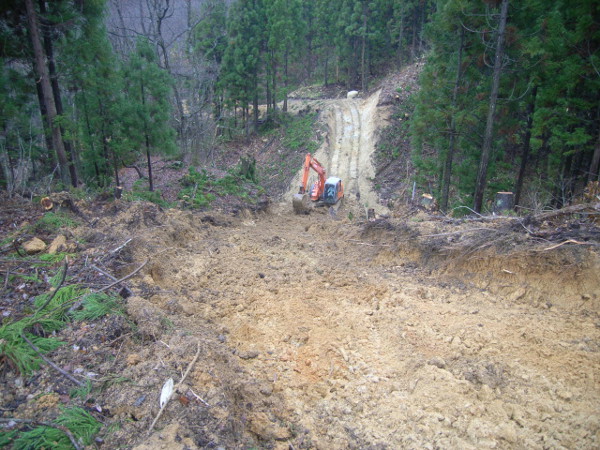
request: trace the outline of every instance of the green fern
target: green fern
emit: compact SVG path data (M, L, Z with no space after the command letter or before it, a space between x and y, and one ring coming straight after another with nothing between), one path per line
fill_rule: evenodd
M28 375L39 369L43 361L35 351L22 339L21 334L32 325L32 321L23 320L0 326L0 357L6 358L22 375ZM62 345L64 343L53 338L47 338L30 334L27 337L39 350L43 354L50 352ZM50 320L46 320L44 325L41 321L38 325L47 332L50 327L50 329L55 328L59 325Z
M83 300L82 309L72 312L72 318L78 321L91 320L96 320L106 315L112 314L121 315L123 314L123 306L119 299L108 295L104 293L92 293L86 295Z
M55 428L44 426L40 426L20 434L18 438L13 441L13 450L52 449L69 449L73 448L72 443L64 432ZM74 435L74 437L85 445L90 445L93 441L93 437L101 429L101 423L96 420L87 412L80 408L75 407L73 408L61 408L62 414L57 418L56 423L65 427Z

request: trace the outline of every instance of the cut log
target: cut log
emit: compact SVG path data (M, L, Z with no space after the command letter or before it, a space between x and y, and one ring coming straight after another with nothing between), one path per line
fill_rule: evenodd
M44 208L47 211L51 210L53 207L54 206L52 200L48 197L43 197L40 202L41 204Z
M432 211L437 209L437 203L435 199L431 194L425 193L421 195L420 205L428 210Z

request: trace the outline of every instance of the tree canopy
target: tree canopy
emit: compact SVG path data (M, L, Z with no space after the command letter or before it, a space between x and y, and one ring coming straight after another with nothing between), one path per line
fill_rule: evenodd
M247 136L259 128L259 105L265 104L269 115L286 110L289 91L301 85L336 83L346 88L368 92L383 75L419 60L424 61L420 91L410 99L415 108L410 123L417 184L437 196L444 211L467 204L477 211L487 208L496 191L514 191L517 204L565 204L588 183L597 179L600 162L600 76L598 6L594 1L490 0L248 0L175 2L171 0L119 2L115 0L4 1L0 9L0 188L22 191L31 179L54 183L106 186L119 183L119 169L145 157L149 189L153 189L151 155L171 154L189 160L202 160L218 135L239 133Z

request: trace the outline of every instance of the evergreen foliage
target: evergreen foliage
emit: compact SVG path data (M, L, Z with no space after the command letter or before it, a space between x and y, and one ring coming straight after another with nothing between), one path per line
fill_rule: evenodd
M509 5L497 113L494 121L491 160L488 168L486 198L490 201L495 192L515 189L520 193L524 176L532 180L547 180L548 185L555 184L554 205L559 206L568 202L576 190L581 190L590 177L597 177L599 173L588 170L597 144L600 76L594 67L598 57L599 36L591 24L598 7L585 0L572 2L556 1L550 7L543 1L529 0ZM426 29L426 37L431 47L421 81L421 87L411 128L419 176L436 186L435 194L442 199L443 210L451 207L454 202L469 204L476 189L474 174L481 154L492 76L496 28L490 30L490 24L497 24L499 10L488 3L466 0L446 0L441 2ZM446 175L450 181L452 201L444 200L443 181ZM444 163L449 150L454 152L454 165L447 169ZM521 206L528 201L519 194Z
M8 0L0 8L0 189L24 193L33 180L49 187L65 174L67 164L72 180L100 187L120 184L119 169L145 158L149 191L153 191L152 156L175 154L179 143L183 152L198 143L187 141L186 133L211 134L199 121L214 121L218 126L215 137L228 130L230 136L260 130L259 105L266 105L267 121L286 126L276 110L286 109L288 93L300 84L336 82L350 89L369 90L378 76L427 55L419 94L414 97L415 111L402 124L410 123L417 183L437 196L443 208L489 202L497 190L514 190L520 206L532 206L536 191L552 192L552 206L563 205L598 175L600 160L600 38L597 24L598 4L589 0L539 0L509 1L505 34L498 40L501 1L455 0L206 0L195 17L189 8L186 50L170 45L160 27L158 10L140 37L114 51L115 36L109 38L105 25L106 0L25 2ZM39 59L45 59L58 112L51 123L46 120L48 96L37 90ZM44 24L38 31L42 49L31 46L34 21ZM173 68L168 61L186 54L190 61ZM195 121L190 119L189 105L195 105ZM159 193L138 194L159 200ZM55 146L64 140L64 155ZM192 78L207 73L201 81ZM150 1L140 7L152 8Z
M171 81L167 73L158 66L156 54L154 50L146 39L140 38L137 43L135 52L131 57L124 69L123 76L126 96L120 112L125 130L125 138L130 148L145 153L148 166L149 191L154 191L151 156L157 154L174 154L177 150L175 141L176 133L169 123L170 109L169 97Z
M12 443L14 449L27 450L32 449L53 448L68 449L73 448L72 443L64 432L57 428L43 426L39 426L29 431L21 433ZM94 435L98 433L102 425L84 409L77 407L66 408L62 407L60 416L56 420L56 424L63 426L69 430L77 440L79 440L86 446L92 444Z

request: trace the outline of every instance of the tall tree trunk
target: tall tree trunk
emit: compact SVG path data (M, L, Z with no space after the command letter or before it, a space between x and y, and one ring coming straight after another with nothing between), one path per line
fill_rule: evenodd
M275 51L271 50L272 66L272 87L273 91L272 96L273 110L276 111L277 109L277 79L276 81L277 73L277 63L274 52Z
M495 119L497 102L502 66L502 61L504 54L504 38L508 13L509 0L502 0L495 56L492 85L488 112L485 131L481 158L476 183L474 199L474 209L477 213L481 212L486 184L487 173L492 147L493 131L493 127Z
M48 27L44 27L42 31L44 46L48 62L48 68L51 85L55 102L57 115L63 115L63 107L60 88L58 82L58 75L57 75L52 42ZM78 177L75 162L75 155L70 141L64 138L65 134L63 127L59 127L63 140L65 151L69 166L69 170L72 186L77 188L78 184ZM38 0L41 15L46 13L46 4L45 0Z
M520 205L520 200L525 173L527 167L530 150L530 144L535 106L535 102L537 93L537 84L532 91L532 96L527 108L527 119L526 130L523 142L523 146L522 157L518 176L514 191L514 202L515 208Z
M165 7L163 10L158 12L157 17L156 29L157 43L161 51L165 70L170 74L174 76L171 70L168 53L164 39L162 35L162 24L168 13L171 6L170 3L171 0L165 0ZM178 134L185 149L187 145L184 135L187 126L186 121L185 113L179 90L175 82L173 85L173 91L175 96L177 109L179 117Z
M600 175L599 171L600 167L600 124L599 122L598 137L595 146L594 151L591 162L588 172L588 182L596 180L600 180Z
M367 88L366 71L365 62L366 54L366 50L367 20L367 16L366 11L363 15L363 30L362 37L361 60L361 90L366 93Z
M416 58L417 32L417 28L420 18L419 12L419 8L417 7L416 6L413 15L412 37L411 50L411 62L415 60Z
M441 199L440 206L441 211L447 212L452 171L453 160L455 148L456 132L456 121L454 112L456 108L459 88L461 80L462 74L461 68L462 64L462 56L464 41L464 27L461 27L460 35L459 50L457 60L457 69L454 87L452 94L452 104L450 130L449 145L444 164Z
M118 162L116 152L111 148L110 150L108 145L109 139L103 134L102 141L103 143L103 147L105 155L109 154L112 156L113 170L115 178L115 183L117 187L121 186L118 171Z
M272 109L272 93L271 88L272 82L271 75L271 71L270 67L267 67L266 70L265 80L266 98L266 112L267 116L269 116Z
M426 3L422 1L420 11L421 12L420 17L419 27L418 40L419 41L418 46L418 54L421 55L423 54L423 31L425 26L426 18Z
M283 105L283 111L287 113L288 107L288 98L287 94L288 88L288 65L289 51L287 47L287 45L284 52L284 82Z
M146 152L148 168L149 190L151 193L154 189L153 182L152 166L151 162L150 145L148 125L144 117L144 132ZM143 78L140 85L140 91L142 104L145 110L146 101L145 98L145 90Z
M47 114L47 110L44 97L40 83L35 83L36 91L43 123L47 125L49 123ZM52 153L51 158L53 166L56 161L52 138L52 135L47 128L44 132L44 138L47 149Z
M259 121L258 88L258 75L256 71L254 74L254 85L253 108L254 131L257 132L258 130Z
M404 3L402 3L400 17L399 29L398 42L398 58L401 68L404 61L404 47L403 49L404 43L404 24L405 16L404 7Z
M306 37L307 39L307 79L310 80L312 79L313 69L313 33L308 32ZM313 26L313 19L312 14L310 14L308 20L307 26L308 30L312 30Z
M85 93L86 91L84 86L81 91L82 95L83 107L83 112L85 120L86 126L87 131L90 142L92 153L95 157L94 139L92 137L92 131L90 122L86 96ZM100 181L100 173L99 168L97 162L94 162L95 170L98 181L98 184Z
M44 51L41 42L36 12L33 4L33 0L25 0L25 4L27 13L28 26L34 54L34 67L37 79L37 82L41 84L44 101L46 106L48 126L51 131L53 146L58 158L61 178L64 184L70 184L70 179L68 169L68 163L59 126L55 122L57 113L49 77L48 69L46 65Z
M145 139L146 153L148 168L149 189L150 193L154 191L153 179L152 164L151 159L150 148L149 137L148 132L145 132Z
M324 67L324 86L327 87L328 85L328 77L329 73L328 68L328 64L329 60L328 55L325 56Z
M354 89L358 80L359 62L359 47L360 43L358 38L354 37L352 40L352 50L348 64L348 72L347 89Z

